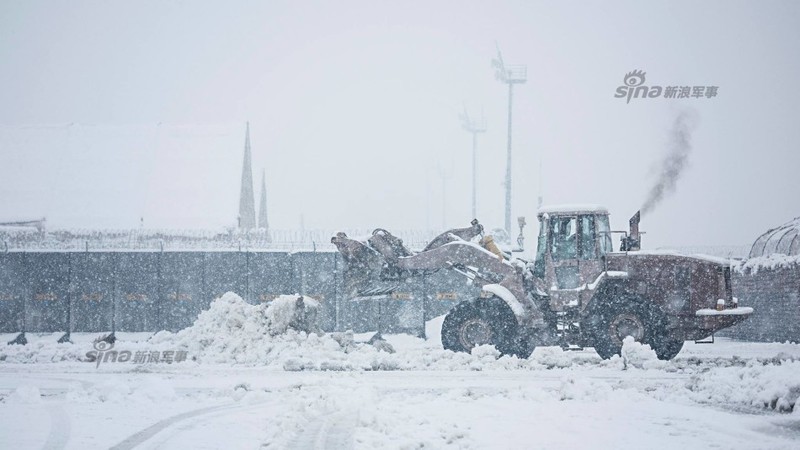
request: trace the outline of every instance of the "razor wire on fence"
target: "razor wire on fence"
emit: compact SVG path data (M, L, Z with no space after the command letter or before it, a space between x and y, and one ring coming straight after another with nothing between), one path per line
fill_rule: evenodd
M341 230L351 237L366 240L372 233L372 229L318 230L280 229L276 230L257 229L247 230L232 229L216 230L188 229L184 230L166 229L135 229L113 230L74 229L64 230L38 230L34 228L15 227L7 229L0 228L0 251L29 250L83 250L87 251L114 250L228 250L329 251L335 250L329 239ZM671 250L686 254L704 254L718 257L739 259L746 258L750 250L750 245L717 245L713 246L690 246L670 247ZM433 230L393 230L394 234L400 238L407 247L416 250L423 248L439 233Z
M106 230L73 229L69 230L43 230L14 228L10 230L0 230L0 241L2 241L2 251L19 250L180 250L232 250L327 251L336 249L329 240L339 231L323 230L271 230L261 229L243 230L235 229L217 230L178 230L156 229ZM400 230L394 233L410 248L422 249L437 233L432 231L418 230ZM344 230L348 236L368 238L373 230L361 229Z

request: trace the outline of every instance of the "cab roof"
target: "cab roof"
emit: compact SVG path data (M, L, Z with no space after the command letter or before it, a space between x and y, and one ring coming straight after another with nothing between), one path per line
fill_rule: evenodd
M559 215L575 213L592 214L608 214L608 211L606 207L600 205L586 204L564 204L560 205L554 205L544 206L539 209L536 215L540 216L544 214L555 215Z

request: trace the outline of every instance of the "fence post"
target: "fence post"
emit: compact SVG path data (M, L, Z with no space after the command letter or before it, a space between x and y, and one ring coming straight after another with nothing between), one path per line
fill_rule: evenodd
M422 320L421 335L420 337L427 340L426 331L427 313L428 295L427 280L428 276L423 274L422 279Z
M67 306L66 329L65 334L58 339L57 343L72 343L71 338L72 312L72 278L71 280L72 272L72 253L67 253ZM87 252L88 250L88 240L87 242Z
M27 298L30 292L29 280L26 254L23 253L22 261L24 278L24 287L22 319L22 331L12 341L8 342L8 345L26 345L28 342L26 338L26 328Z
M334 331L344 331L341 329L340 316L340 306L341 288L340 284L339 261L340 254L337 251L334 255L334 309L335 313L334 326Z
M115 343L116 339L115 333L116 319L117 284L117 276L118 254L112 253L113 257L112 258L114 270L113 273L115 274L112 280L111 291L112 295L111 302L111 332L110 334L98 339L98 341L103 341L111 344Z

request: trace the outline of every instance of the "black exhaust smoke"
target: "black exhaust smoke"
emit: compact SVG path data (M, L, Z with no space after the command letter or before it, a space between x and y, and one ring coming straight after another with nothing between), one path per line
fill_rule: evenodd
M668 150L657 168L655 183L650 189L641 210L641 214L646 214L653 210L663 199L666 195L675 191L677 183L688 163L692 147L691 141L693 132L696 127L697 119L696 115L688 111L682 111L676 117L669 135L670 140Z

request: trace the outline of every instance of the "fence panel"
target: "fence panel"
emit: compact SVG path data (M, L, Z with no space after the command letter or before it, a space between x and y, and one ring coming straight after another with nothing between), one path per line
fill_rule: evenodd
M311 296L320 302L321 309L318 316L319 325L322 330L329 331L336 329L337 289L338 276L337 271L337 253L327 252L314 253L310 252L292 254L295 271L295 280L297 280L299 293L303 295Z
M290 254L281 252L248 252L247 256L248 290L246 299L251 303L268 302L279 295L299 293L299 286L295 279L292 258Z
M159 298L160 260L161 254L157 252L120 252L117 256L117 275L115 287L116 308L114 318L117 330L130 332L153 331L159 330L162 323Z
M26 331L37 332L44 332L67 331L67 325L69 298L69 253L30 253L26 255L26 270L28 274L29 295L26 301L25 321Z
M477 298L480 294L480 288L476 286L468 284L466 278L459 274L449 271L442 270L425 277L425 291L427 292L425 310L426 320L445 314L457 304L463 301Z
M205 310L210 302L228 292L233 292L245 299L247 295L247 254L243 252L206 252L204 263L204 290L206 294L206 301L203 306Z
M79 252L71 254L70 266L70 289L72 301L72 331L81 332L109 332L112 327L112 318L114 307L114 289L116 257L114 253Z
M175 331L185 328L192 324L202 310L208 303L204 289L203 275L204 271L204 258L205 252L166 252L161 255L161 288L159 297L162 321L160 329Z
M8 252L0 254L0 332L7 333L23 331L24 304L28 296L27 289L27 274L25 264L25 253Z

